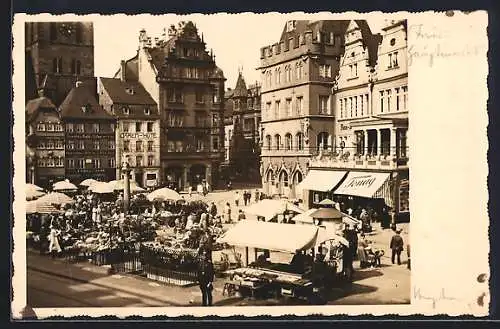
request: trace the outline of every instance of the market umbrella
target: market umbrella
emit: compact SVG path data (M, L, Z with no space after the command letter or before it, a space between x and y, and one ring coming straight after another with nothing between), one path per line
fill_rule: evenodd
M160 200L165 201L170 200L177 201L182 199L181 195L175 191L171 189L164 187L166 188L161 188L156 190L152 192L147 195L147 199L151 201L156 200Z
M89 190L93 192L93 193L102 194L112 193L115 191L114 190L113 186L108 183L104 182L98 182L96 181L89 186Z
M90 187L91 186L95 183L99 181L96 180L91 178L87 179L86 179L82 181L79 185L82 186Z
M77 186L73 184L68 180L66 179L67 180L60 181L53 184L53 190L56 191L74 191L78 190Z
M26 184L26 191L25 189L26 195L26 200L32 200L40 197L44 195L45 195L45 193L42 188L39 187L33 184Z
M36 200L34 201L28 201L26 204L26 214L31 214L35 213L44 214L48 214L61 213L62 211L63 210L57 209L54 205L51 204L41 203Z
M119 180L114 180L109 182L110 185L113 186L114 190L123 190L125 185L125 184L123 179ZM145 190L137 185L137 182L133 180L131 180L129 181L130 185L130 190L132 193L137 192L144 192Z
M330 206L335 206L336 203L333 201L329 199L325 199L320 202L319 201L319 205Z
M41 204L46 204L50 205L57 204L57 205L73 203L75 202L72 198L62 193L58 192L51 192L41 197L37 200L35 201Z
M318 236L316 242L316 246L320 245L330 240L334 240L338 241L347 247L349 247L349 243L348 240L341 236L337 234L337 231L330 227L320 227L318 231Z
M27 189L41 191L45 190L43 188L38 186L34 184L28 183L26 183L26 189L29 190Z
M342 219L343 215L341 212L334 208L320 208L310 214L311 217L317 219Z
M298 213L302 213L305 211L291 203L286 200L281 200L265 199L242 209L246 214L250 214L263 217L267 220L271 219L277 215L286 211L290 211Z

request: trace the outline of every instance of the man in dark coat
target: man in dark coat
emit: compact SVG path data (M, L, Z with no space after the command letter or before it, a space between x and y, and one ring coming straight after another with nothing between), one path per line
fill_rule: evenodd
M201 252L199 263L198 272L198 280L201 292L202 292L202 306L212 306L212 296L214 276L214 270L212 261L208 255L208 252L204 247Z
M397 261L398 265L401 265L401 259L400 257L403 250L404 243L403 239L400 235L401 231L401 229L397 229L395 234L392 238L390 244L390 248L392 251L392 255L391 259L393 264L395 263L395 259L397 256Z

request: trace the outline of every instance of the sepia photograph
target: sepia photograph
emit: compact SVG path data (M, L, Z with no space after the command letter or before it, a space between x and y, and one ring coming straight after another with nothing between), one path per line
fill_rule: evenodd
M379 14L366 17L343 15L341 19L315 19L311 16L237 14L233 15L82 16L69 19L53 16L26 16L22 22L24 60L18 58L17 65L24 65L24 154L24 186L16 185L25 206L14 224L26 233L21 265L25 270L25 304L27 309L90 309L94 308L213 307L212 315L225 307L239 307L320 306L409 306L416 300L423 302L456 301L443 289L435 298L412 284L411 241L420 249L427 246L425 233L410 241L414 194L410 194L410 183L426 185L424 179L414 179L410 149L418 151L409 109L409 65L428 60L409 43L409 37L425 33L408 24L408 16ZM423 112L432 108L410 106Z

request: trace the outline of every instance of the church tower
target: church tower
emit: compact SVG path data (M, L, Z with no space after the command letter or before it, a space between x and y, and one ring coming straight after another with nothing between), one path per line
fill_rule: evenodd
M77 81L92 80L87 83L95 84L94 73L94 39L92 22L26 22L25 27L25 34L26 60L31 61L32 77L38 89L45 81L45 95L53 101L58 107L69 92L74 86ZM31 98L36 95L27 94L25 98Z

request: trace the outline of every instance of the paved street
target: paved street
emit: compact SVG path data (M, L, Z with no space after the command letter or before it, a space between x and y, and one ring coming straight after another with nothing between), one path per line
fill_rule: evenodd
M27 258L28 302L33 307L143 307L166 306L199 306L201 301L200 292L197 286L184 287L168 286L132 274L108 275L106 267L100 267L87 263L70 264L60 259L54 259L28 251ZM403 257L403 264L399 266L390 264L390 252L387 247L392 234L391 230L381 230L377 225L375 233L367 236L376 246L385 249L385 255L382 259L382 267L372 269L359 269L358 262L355 262L354 282L350 288L335 289L331 294L329 304L335 305L348 304L397 304L410 302L410 272L406 267L406 256ZM216 306L231 305L257 305L296 304L302 302L293 300L252 300L235 297L222 296L223 279L216 279L214 286L214 302ZM220 210L227 199L231 202L234 210L234 190L210 193L206 198L209 202L214 200ZM292 256L284 253L271 252L271 260L288 262ZM407 224L402 224L403 237L407 243L409 237ZM237 252L244 254L244 248L236 248ZM250 261L253 261L253 252L249 251ZM221 256L214 255L214 260Z

